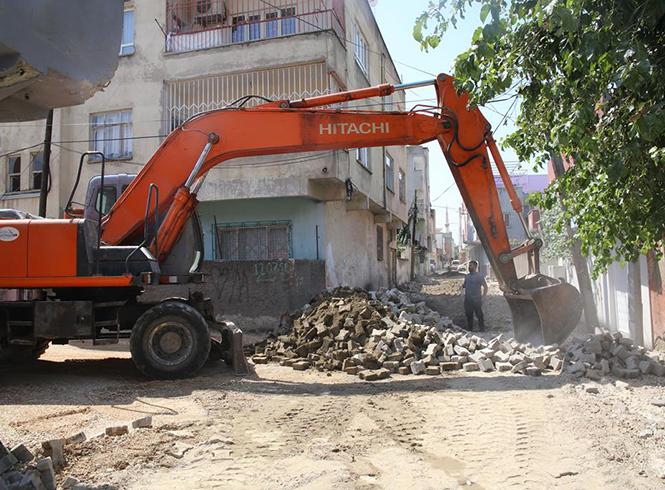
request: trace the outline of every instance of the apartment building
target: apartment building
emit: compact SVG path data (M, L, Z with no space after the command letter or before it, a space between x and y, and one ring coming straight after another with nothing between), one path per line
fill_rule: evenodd
M245 106L257 105L265 99L297 99L385 83L401 83L367 0L126 0L119 68L108 87L83 105L55 110L48 216L60 216L76 179L76 170L82 153L91 149L105 153L107 174L137 174L169 132L196 113L224 107L250 94L258 97L244 101ZM212 170L198 196L205 241L205 258L209 260L241 261L300 260L325 261L326 286L349 285L376 288L408 280L409 261L397 260L396 231L407 221L407 200L399 192L405 184L406 152L404 146L366 149L329 151L234 159ZM37 213L42 160L43 121L0 125L1 180L6 185L0 197L0 206ZM367 110L404 110L404 95L400 92L387 99L369 99L347 107ZM74 202L83 203L87 182L101 171L99 158L85 161Z
M403 170L399 169L399 183L405 187L409 209L415 209L417 213L415 232L415 239L418 245L414 257L414 272L416 276L424 276L432 273L436 266L436 219L435 210L431 207L429 177L429 150L422 146L407 146L407 173L403 175ZM400 187L400 198L403 191Z

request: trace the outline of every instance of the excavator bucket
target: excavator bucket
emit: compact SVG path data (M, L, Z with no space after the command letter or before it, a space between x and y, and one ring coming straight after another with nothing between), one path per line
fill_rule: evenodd
M504 293L512 312L515 337L519 342L540 345L560 344L570 335L577 325L581 317L583 306L581 296L575 287L567 283L540 274L519 280L519 293Z

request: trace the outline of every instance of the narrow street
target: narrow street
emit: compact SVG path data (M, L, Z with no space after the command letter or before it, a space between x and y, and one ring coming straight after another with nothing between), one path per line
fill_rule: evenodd
M57 474L60 482L69 474L80 480L79 489L234 488L291 489L417 488L422 489L530 489L557 488L651 489L662 488L665 469L665 408L650 403L665 393L665 379L649 376L629 381L629 388L618 386L612 377L595 384L599 393L586 393L584 383L566 375L523 376L506 373L454 373L437 376L403 376L395 374L383 381L367 382L341 372L296 371L276 364L256 365L251 376L239 379L220 363L209 363L197 378L167 382L146 380L134 366L125 349L103 350L69 346L51 346L42 360L21 372L5 367L0 372L0 438L8 447L23 442L34 451L40 451L41 442L85 431L89 441L65 447L66 466ZM455 281L439 278L423 287L429 305L448 305L439 312L457 318L449 309L460 299L454 296ZM93 437L108 427L125 423L152 414L154 426L119 436ZM492 288L487 305L503 301ZM494 326L501 316L485 307Z

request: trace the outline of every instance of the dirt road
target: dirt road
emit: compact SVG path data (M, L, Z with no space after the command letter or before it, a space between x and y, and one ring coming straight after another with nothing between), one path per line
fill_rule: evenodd
M119 437L98 437L66 449L68 464L59 474L60 481L72 473L89 489L331 489L585 489L655 489L665 487L665 483L665 408L649 403L665 396L665 380L650 376L630 381L632 390L614 386L614 380L596 384L599 394L586 393L581 383L561 374L535 377L497 373L456 373L432 377L395 375L380 382L367 382L343 373L300 372L276 365L258 365L251 377L237 378L222 364L210 363L197 378L170 382L150 381L139 375L123 346L115 350L96 350L71 346L52 346L40 362L21 371L0 367L0 440L11 446L22 441L35 451L43 440L70 436L83 429L91 437L108 427L152 414L153 428L134 430Z

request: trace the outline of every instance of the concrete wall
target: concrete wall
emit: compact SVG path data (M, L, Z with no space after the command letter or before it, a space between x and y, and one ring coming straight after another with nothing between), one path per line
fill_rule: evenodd
M244 324L239 324L240 328L250 329L276 326L282 314L293 311L307 303L311 298L325 288L325 269L323 261L295 260L272 260L270 261L206 261L204 265L205 283L200 285L149 287L140 300L145 301L157 300L163 297L176 296L186 297L190 291L200 291L214 301L216 314L224 318L232 318L240 316L246 319Z

